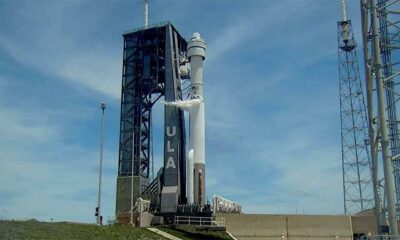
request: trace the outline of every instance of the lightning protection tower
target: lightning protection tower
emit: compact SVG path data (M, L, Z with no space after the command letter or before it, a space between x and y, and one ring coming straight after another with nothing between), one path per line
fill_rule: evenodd
M338 45L339 82L340 94L341 139L342 147L343 193L344 191L344 206L345 214L354 214L369 209L373 207L373 196L369 154L368 150L366 109L359 72L359 67L357 59L356 43L353 36L351 21L346 18L345 0L342 0L342 7L343 19L337 23Z

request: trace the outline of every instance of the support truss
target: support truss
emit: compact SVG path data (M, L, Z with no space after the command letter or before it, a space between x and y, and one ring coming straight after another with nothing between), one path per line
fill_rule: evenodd
M375 210L378 226L385 225L386 218L390 226L390 235L398 235L397 222L399 213L398 204L400 200L400 174L399 170L400 162L398 158L399 150L399 127L397 105L399 102L399 96L398 85L400 82L399 74L400 54L400 20L399 16L400 0L360 0L361 4L362 27L364 54L364 62L367 92L369 131L371 150L372 169L375 200ZM383 171L378 171L378 167L383 167ZM382 153L380 158L378 151ZM383 192L383 197L379 194Z

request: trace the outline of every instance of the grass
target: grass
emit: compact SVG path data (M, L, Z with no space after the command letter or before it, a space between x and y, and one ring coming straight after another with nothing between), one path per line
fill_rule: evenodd
M146 229L140 228L134 228L127 226L98 226L91 224L84 224L60 222L55 223L41 222L31 220L29 221L0 221L0 239L5 240L15 240L13 239L23 240L27 239L34 240L89 240L93 239L98 240L139 240L164 240L165 238Z
M225 232L201 231L197 231L194 226L181 226L177 227L172 226L168 227L157 227L161 230L184 240L232 240L232 238Z

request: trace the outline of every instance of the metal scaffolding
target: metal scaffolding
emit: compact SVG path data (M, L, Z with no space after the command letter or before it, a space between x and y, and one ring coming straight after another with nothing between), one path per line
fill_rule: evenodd
M400 55L398 51L400 50L400 20L399 18L400 0L360 0L361 4L361 16L364 52L364 62L367 92L369 132L370 141L374 192L375 196L375 210L378 226L384 225L387 217L390 228L390 235L398 235L397 221L399 213L396 203L400 201L399 146L398 113L396 107L400 96L397 87L400 80L398 77L399 73ZM383 180L379 175L378 167L383 166ZM378 154L379 150L382 154L380 159ZM380 192L384 192L382 197Z
M154 28L149 31L139 31L134 34L124 34L124 59L122 89L121 104L120 149L118 176L131 176L131 169L133 169L133 175L149 178L151 150L150 142L151 136L152 107L156 101L164 95L165 82L162 77L164 62L159 60L164 58L165 44L165 28ZM132 167L132 158L134 166Z
M400 79L396 78L395 72L399 70L400 60L399 52L400 42L400 22L399 11L400 4L394 4L399 1L379 0L377 4L378 10L380 41L382 68L382 73L385 80L385 87L387 110L388 136L390 143L390 147L392 156L396 156L400 154L399 126L396 107L396 103L399 99L396 94L395 86L399 84ZM397 203L400 203L400 174L399 170L400 166L400 159L392 159L394 167L394 171Z
M342 155L343 182L344 204L345 214L354 214L369 209L373 207L373 196L369 154L368 150L366 109L359 71L359 67L357 59L356 43L353 36L351 21L346 19L345 14L343 14L343 21L338 22L337 26L338 36L338 54L340 101L341 133Z
M121 113L117 189L116 212L118 216L129 211L136 200L151 184L150 172L154 168L152 163L153 159L152 124L152 109L155 103L160 99L170 102L182 99L182 86L179 68L187 47L186 41L169 22L141 28L124 34L121 104ZM186 171L178 171L186 168L185 141L185 128L183 111L172 106L164 106L164 155L174 159L175 169L163 169L163 185L168 186L177 186L177 198L181 204L186 200ZM172 129L174 133L173 137L166 138L167 129ZM176 148L174 152L169 151ZM164 157L164 161L169 158Z

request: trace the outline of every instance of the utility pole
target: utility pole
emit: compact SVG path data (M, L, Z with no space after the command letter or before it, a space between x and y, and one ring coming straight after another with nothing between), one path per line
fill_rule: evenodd
M133 217L134 195L134 165L135 163L134 154L132 154L131 169L131 189L130 206L130 223L133 227L134 226ZM136 148L135 147L135 134L133 131L132 136L132 149ZM141 177L139 173L139 175L139 180ZM140 188L140 183L139 186Z
M104 131L104 114L106 107L106 103L102 101L101 106L102 113L101 120L101 131L100 150L100 157L99 176L98 196L98 204L97 206L95 216L96 214L96 221L98 225L102 225L101 206L101 195L102 175L103 155Z

